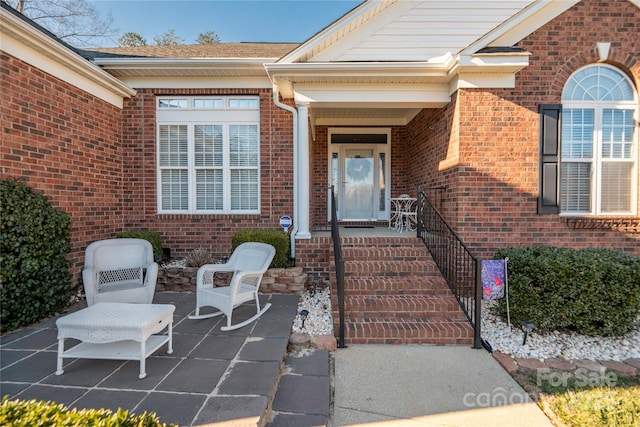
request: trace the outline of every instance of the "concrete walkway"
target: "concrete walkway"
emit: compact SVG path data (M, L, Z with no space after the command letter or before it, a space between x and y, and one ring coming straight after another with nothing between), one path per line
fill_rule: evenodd
M552 425L542 411L488 352L467 347L412 345L351 345L335 352L335 399L333 415L333 426L491 426L496 427L503 426L536 427Z

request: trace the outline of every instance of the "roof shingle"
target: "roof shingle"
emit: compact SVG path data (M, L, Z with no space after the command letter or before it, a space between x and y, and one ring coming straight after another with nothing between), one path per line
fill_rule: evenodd
M212 44L177 45L161 46L120 47L85 49L94 53L91 55L97 58L102 56L106 56L135 57L168 58L280 58L299 46L299 43L216 43Z

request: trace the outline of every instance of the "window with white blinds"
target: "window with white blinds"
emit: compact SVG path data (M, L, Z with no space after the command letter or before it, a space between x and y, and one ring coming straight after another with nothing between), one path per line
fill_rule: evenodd
M260 208L259 155L260 151L259 136L259 99L255 97L239 98L209 97L188 97L184 98L159 98L157 104L158 173L159 177L158 205L160 213L258 213Z
M600 64L583 68L574 73L565 86L562 97L562 115L560 179L560 201L562 213L582 215L633 215L637 213L638 173L638 106L637 93L628 78L614 67Z

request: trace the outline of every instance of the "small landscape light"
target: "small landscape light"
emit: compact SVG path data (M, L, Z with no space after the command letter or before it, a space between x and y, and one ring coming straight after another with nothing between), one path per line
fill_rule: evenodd
M524 333L523 345L527 344L526 343L527 338L528 334L534 330L535 329L535 325L533 323L529 322L522 322L521 326Z
M304 328L304 324L306 319L309 314L309 311L305 309L304 309L299 312L302 321L302 325L301 328Z

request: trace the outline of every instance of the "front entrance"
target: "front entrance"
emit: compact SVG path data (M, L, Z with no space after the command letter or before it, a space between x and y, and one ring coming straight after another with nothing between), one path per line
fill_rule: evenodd
M385 129L379 130L370 130L369 129L331 129L329 133L330 142L329 146L330 184L335 188L338 206L338 220L343 221L375 221L388 219L388 210L389 166L388 162L389 136ZM368 131L373 133L363 133Z

